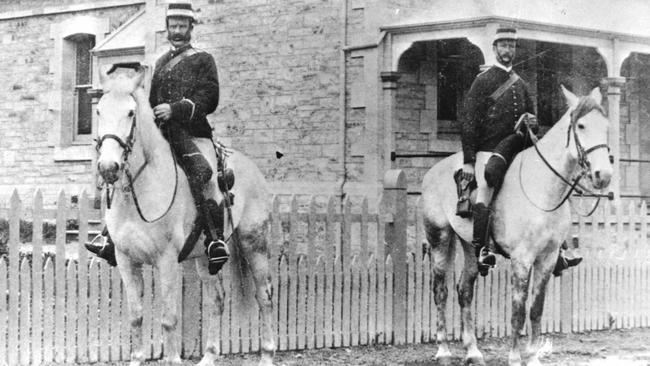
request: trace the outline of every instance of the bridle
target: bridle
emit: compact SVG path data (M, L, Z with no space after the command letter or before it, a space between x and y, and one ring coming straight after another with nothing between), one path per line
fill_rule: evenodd
M522 171L523 159L520 159L519 178L520 186L524 195L531 204L542 211L551 212L560 208L570 197L574 191L578 192L582 195L585 191L590 194L598 197L594 207L585 216L589 216L594 213L600 202L601 196L581 185L580 181L584 176L589 174L591 167L587 158L590 153L602 148L609 150L609 146L605 143L595 145L585 149L579 138L576 128L578 120L583 117L594 109L598 110L601 114L605 115L604 111L601 106L592 99L588 97L580 97L578 104L574 110L570 112L570 123L567 129L567 140L566 145L567 149L572 135L578 154L578 164L580 171L578 175L570 181L559 173L546 159L537 146L537 139L530 129L527 123L525 124L529 136L538 155L547 167L569 187L569 189L560 202L551 209L543 208L534 203L531 198L527 195L522 182Z
M140 206L134 187L134 183L148 164L147 160L137 169L135 174L131 174L130 166L128 159L133 150L135 142L135 133L137 121L134 113L130 115L131 121L131 125L129 133L124 140L118 135L109 133L97 138L96 149L98 153L104 142L109 139L116 141L122 149L122 161L119 169L123 170L128 180L128 185L123 187L123 192L130 192L134 202L137 211L141 219L149 224L157 221L164 217L170 210L174 203L177 194L178 182L178 169L176 159L172 151L172 160L174 168L175 181L174 186L174 190L171 201L165 211L158 217L154 219L147 219L144 215ZM111 209L112 200L115 190L112 184L102 182L106 189L106 195L107 209Z
M590 164L587 158L588 154L601 148L606 148L609 152L609 146L605 143L595 145L587 149L584 149L576 130L577 121L590 112L595 109L599 111L601 114L605 115L604 111L600 105L595 103L590 97L580 97L577 107L571 112L570 117L571 118L569 127L567 131L567 142L566 147L569 146L570 135L573 131L574 142L578 152L578 163L580 167L587 171L590 169Z
M131 118L131 124L130 131L128 135L124 141L119 135L113 134L105 134L100 137L96 138L96 151L99 152L105 140L110 139L115 140L123 150L122 159L123 160L122 167L127 164L128 158L133 149L135 142L135 137L136 119L134 114Z

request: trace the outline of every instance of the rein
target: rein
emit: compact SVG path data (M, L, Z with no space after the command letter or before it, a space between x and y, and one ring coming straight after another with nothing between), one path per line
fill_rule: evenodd
M173 152L171 152L175 178L173 195L169 204L164 212L158 217L154 219L150 219L146 218L140 205L135 190L134 184L148 163L146 161L137 171L134 176L129 169L128 157L133 150L135 142L135 135L136 121L135 116L132 116L131 126L129 134L125 140L114 134L106 134L97 139L96 149L98 152L104 141L108 139L112 139L116 141L123 150L122 158L123 162L121 166L128 180L128 185L123 188L123 192L130 192L135 206L139 216L145 223L153 223L158 221L168 214L174 204L178 188L178 168L176 158ZM111 195L109 185L105 181L106 191L107 209L111 210L111 205L115 190L113 186L113 192Z
M578 119L582 117L592 110L597 108L602 114L603 111L601 107L586 97L581 97L577 106L570 114L571 120L567 132L567 141L566 145L568 148L572 129L575 144L578 151L578 164L581 169L580 174L571 182L557 171L546 159L537 146L537 139L530 129L529 125L525 123L527 132L538 155L548 168L569 187L568 191L557 205L549 209L541 207L534 203L527 194L523 186L522 179L523 156L520 160L519 175L520 187L524 195L531 204L542 211L548 212L552 212L560 208L570 197L574 191L578 192L582 195L586 191L593 195L597 195L592 191L586 188L579 182L590 168L590 164L587 158L588 154L600 148L605 148L609 150L608 144L597 144L585 150L582 145L577 134L576 127ZM591 216L595 211L600 203L601 197L599 196L593 208L585 215L580 215L586 217Z

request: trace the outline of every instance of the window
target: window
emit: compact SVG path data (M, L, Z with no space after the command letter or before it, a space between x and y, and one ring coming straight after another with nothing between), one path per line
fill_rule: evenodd
M92 137L92 101L90 96L87 92L92 87L91 62L91 57L90 50L95 46L95 37L92 35L82 34L70 37L70 41L74 43L75 51L75 73L74 102L75 108L73 118L74 118L73 141L81 141L85 142Z
M107 18L97 18L89 16L76 16L65 20L60 23L51 24L50 35L54 43L53 54L50 60L50 71L53 75L54 83L49 101L49 108L55 118L50 136L50 146L54 148L54 161L68 162L73 161L91 161L94 156L94 150L92 144L93 132L93 113L92 98L88 93L93 83L93 66L94 59L90 52L97 44L101 42L109 31L109 22Z
M456 135L460 133L460 121L465 97L469 90L474 79L479 72L479 66L483 60L480 50L465 39L448 39L438 41L434 43L437 65L437 103L438 137L449 135Z

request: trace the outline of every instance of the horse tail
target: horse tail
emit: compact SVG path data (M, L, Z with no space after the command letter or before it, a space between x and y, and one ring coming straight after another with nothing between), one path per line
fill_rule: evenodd
M244 311L248 311L255 300L254 296L255 292L255 286L253 278L251 275L252 269L244 252L242 245L242 240L260 240L249 235L242 235L237 227L232 236L232 240L230 262L231 273L232 277L233 295L239 307Z

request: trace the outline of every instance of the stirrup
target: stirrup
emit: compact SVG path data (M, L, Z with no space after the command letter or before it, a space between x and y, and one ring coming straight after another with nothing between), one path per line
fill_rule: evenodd
M110 242L108 237L101 234L96 235L90 242L83 243L86 249L100 258L106 260L109 265L114 267L117 266L117 263L115 255L115 249L112 242ZM101 244L94 244L101 239L104 242Z
M219 239L218 240L214 240L209 243L206 248L206 254L208 257L208 270L211 275L217 274L222 268L224 264L228 261L230 254L227 246L223 240Z
M485 247L483 247L480 252L478 260L479 263L485 265L492 267L496 266L496 256Z
M583 257L578 256L571 258L565 257L561 251L554 267L553 272L554 277L558 277L561 276L562 272L567 269L571 267L576 266L583 261Z
M101 252L108 243L108 242L107 238L100 233L95 236L90 242L85 242L84 245L85 246L87 250L97 255ZM100 244L95 244L96 242L101 240L103 242Z
M479 255L477 261L479 267L479 271L484 277L485 275L481 273L493 268L496 264L496 256L491 252L484 246L480 250Z

